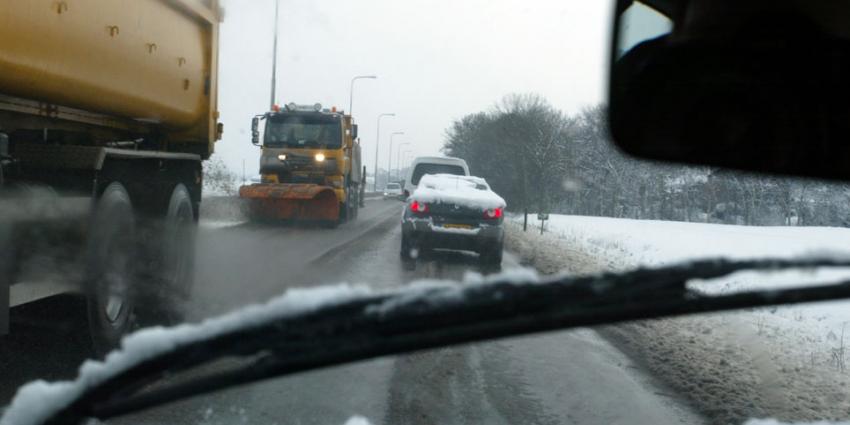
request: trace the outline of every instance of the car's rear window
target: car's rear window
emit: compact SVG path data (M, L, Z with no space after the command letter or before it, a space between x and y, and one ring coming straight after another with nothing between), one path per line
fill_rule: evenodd
M420 163L416 165L411 179L411 183L417 186L422 176L426 174L441 174L466 175L463 167L457 165L445 164Z
M389 183L388 185L387 183L386 189L399 189L400 187L400 185L396 183Z

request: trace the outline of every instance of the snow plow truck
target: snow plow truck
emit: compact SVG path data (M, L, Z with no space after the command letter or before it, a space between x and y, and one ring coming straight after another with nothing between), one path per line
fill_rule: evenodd
M254 221L303 221L317 222L333 227L340 223L357 217L365 187L365 172L361 167L361 152L357 136L357 125L353 124L352 116L333 108L324 110L321 105L299 105L291 103L282 108L274 107L272 111L255 117L252 122L252 143L261 147L260 168L261 182L240 187L239 196L245 200L249 216ZM261 143L260 130L261 120L264 124Z

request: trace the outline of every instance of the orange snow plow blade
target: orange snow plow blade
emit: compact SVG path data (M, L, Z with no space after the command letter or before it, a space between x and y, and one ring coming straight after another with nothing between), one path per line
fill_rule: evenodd
M266 183L241 186L239 192L239 196L248 201L248 206L251 216L255 218L270 220L289 220L334 221L339 220L339 203L337 197L331 187L311 184Z

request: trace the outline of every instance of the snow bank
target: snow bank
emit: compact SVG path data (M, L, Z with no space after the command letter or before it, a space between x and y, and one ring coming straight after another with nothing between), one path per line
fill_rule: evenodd
M437 174L433 175L426 175L422 177L418 186L411 198L417 201L427 203L441 203L454 204L465 207L485 211L489 209L504 208L506 204L503 198L492 192L484 179L472 176L461 176L446 174Z
M750 417L776 417L799 420L845 418L850 410L850 398L845 396L850 383L850 370L845 370L845 348L850 342L850 301L834 301L690 316L624 325L606 330L607 334L622 342L646 361L654 371L683 392L689 394L721 424ZM655 266L708 257L721 257L735 259L774 257L828 256L846 259L850 254L850 229L818 227L761 227L553 215L545 226L546 234L539 236L539 223L533 215L529 217L531 230L524 234L520 228L522 217L511 217L510 236L522 250L538 257L533 260L550 272L567 268L579 273L629 269L642 265ZM742 272L721 279L689 282L692 288L709 293L728 293L752 289L832 283L850 279L850 269L817 269L813 270L776 272ZM754 421L750 424L773 425L770 421Z
M745 425L850 425L850 422L830 422L826 421L810 422L797 422L795 423L781 422L774 419L754 419L746 422Z
M367 418L360 416L353 416L346 421L344 425L372 425L372 424Z

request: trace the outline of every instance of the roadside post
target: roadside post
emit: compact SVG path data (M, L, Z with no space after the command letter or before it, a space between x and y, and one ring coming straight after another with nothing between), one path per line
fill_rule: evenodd
M549 219L549 214L547 213L538 213L537 217L540 222L540 234L542 235L544 231L544 227L545 221Z

